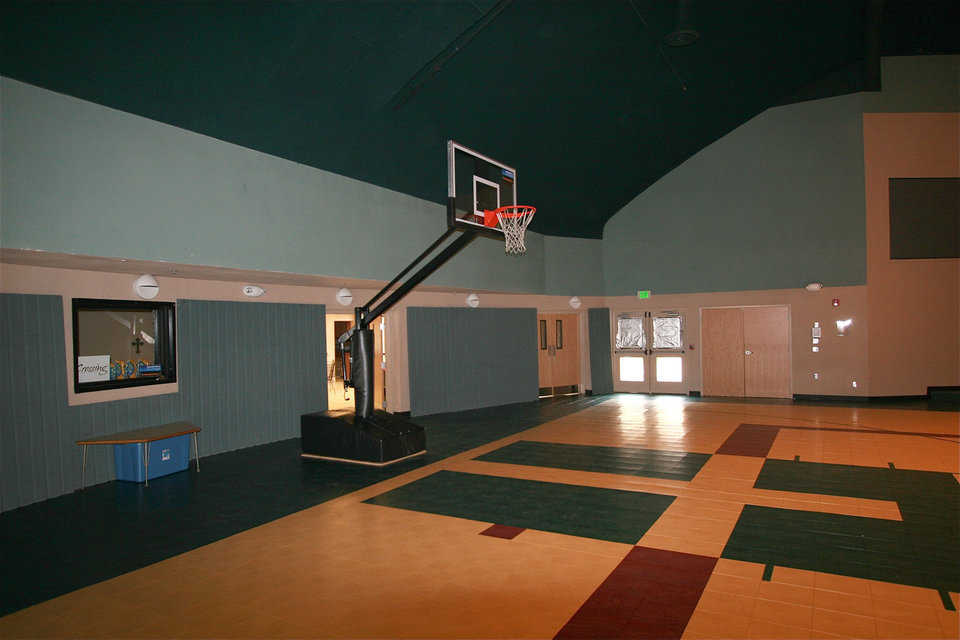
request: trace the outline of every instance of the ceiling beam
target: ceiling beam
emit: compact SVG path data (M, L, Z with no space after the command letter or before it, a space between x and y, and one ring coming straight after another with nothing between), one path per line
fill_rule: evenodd
M500 0L478 20L455 38L436 56L429 61L415 73L393 97L388 104L392 110L397 110L404 106L430 79L441 71L444 65L448 62L469 44L471 40L501 14L508 7L512 4L513 0Z

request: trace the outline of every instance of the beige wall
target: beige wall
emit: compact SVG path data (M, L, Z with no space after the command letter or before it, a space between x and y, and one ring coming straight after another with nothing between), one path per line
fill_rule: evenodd
M132 284L136 276L129 274L0 263L0 292L57 295L63 296L64 320L64 337L67 362L68 405L77 405L178 392L177 383L171 384L74 394L73 386L71 298L136 299L132 291ZM253 304L265 302L324 304L329 314L352 313L352 307L344 307L336 301L337 287L299 286L274 284L262 285L266 292L261 298L248 298L241 293L242 282L158 276L160 292L156 300L197 299L239 301ZM387 314L387 334L388 355L386 376L387 402L390 411L409 411L409 387L406 342L406 307L411 306L464 306L468 291L454 292L414 291ZM571 312L567 296L500 294L479 292L482 307L535 307L541 312ZM589 388L589 365L586 325L586 310L592 306L603 306L603 299L584 297L579 313L581 320L581 378L584 388ZM361 304L371 298L376 290L351 287L355 304Z
M864 146L868 273L869 364L871 373L871 395L923 395L929 386L951 386L960 384L960 311L958 307L960 283L960 259L894 260L889 259L889 177L960 177L960 114L951 113L864 114Z
M0 293L17 293L59 295L63 297L65 346L67 357L67 374L68 404L77 405L178 392L177 383L77 394L73 393L72 337L71 299L75 297L137 300L131 288L136 276L131 274L42 267L4 263L0 263ZM330 310L343 309L335 300L336 288L328 288L282 285L264 285L267 293L259 298L246 298L241 291L243 283L158 276L157 281L161 288L157 300L174 301L178 298L243 301L253 304L261 302L274 302L326 304ZM374 293L354 290L355 300Z
M446 293L423 291L413 291L388 313L386 321L387 331L387 406L390 411L409 411L409 379L407 365L406 307L444 307L465 306L466 292ZM480 306L489 308L534 307L541 313L577 313L580 321L581 390L590 388L589 351L586 320L587 308L605 306L604 298L595 297L581 297L582 305L577 312L569 307L569 296L524 295L480 292Z
M657 295L642 301L633 297L583 298L579 309L582 389L591 389L586 311L592 307L610 307L612 329L620 312L679 310L685 314L685 390L701 390L700 310L709 307L787 305L791 318L792 379L791 390L794 394L863 396L924 394L928 384L957 384L958 370L958 260L948 261L912 261L902 270L899 264L870 265L880 275L867 286L837 287L810 292L800 289ZM68 402L72 405L177 392L177 384L73 394L72 337L69 300L73 297L133 299L131 274L2 263L0 267L0 292L61 295L64 300L64 338L68 361ZM161 300L192 299L325 304L329 314L352 312L335 301L337 287L264 284L266 295L250 299L241 294L242 282L158 276ZM409 411L409 386L406 344L406 308L410 306L465 306L466 291L446 292L415 290L387 314L387 406L390 411ZM567 296L530 295L478 292L482 307L533 307L543 313L571 312ZM887 334L926 323L934 328L902 338L922 358L905 356L901 346L892 347ZM811 352L811 327L816 320L824 327L820 353ZM883 216L874 211L870 231L873 244L886 225L876 223ZM838 336L834 328L836 320L852 319L853 323L845 336ZM355 302L366 302L375 290L352 287ZM614 378L616 390L633 391L630 385L619 384L614 353ZM923 283L929 281L946 283L944 289ZM930 320L924 309L940 309ZM932 358L941 364L936 368L925 366ZM893 304L907 299L906 307Z
M607 298L611 313L611 329L615 332L617 315L624 312L675 310L684 313L686 352L683 356L688 390L701 390L700 339L700 309L713 307L785 305L790 309L792 364L792 394L867 396L869 387L869 374L867 360L867 297L866 286L824 288L816 293L802 289L726 292L695 294L654 295L646 301L631 297ZM819 321L823 327L820 353L811 351L811 331L814 321ZM617 354L614 354L614 389L620 391L632 391L634 385L618 382ZM852 319L853 323L844 336L837 336L835 320ZM839 298L839 306L834 308L831 301ZM818 381L812 377L815 372L820 374ZM856 388L851 387L854 380L858 383ZM610 336L613 349L614 336Z

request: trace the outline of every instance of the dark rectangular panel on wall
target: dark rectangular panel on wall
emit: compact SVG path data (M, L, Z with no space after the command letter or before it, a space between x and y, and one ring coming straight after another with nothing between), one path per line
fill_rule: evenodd
M68 486L64 477L72 471L76 453L57 444L72 435L67 420L63 313L61 297L11 294L0 294L0 420L0 510L5 510L65 492Z
M596 395L612 393L613 389L610 331L610 310L606 308L590 308L588 312L591 383L592 392Z
M411 415L424 415L536 400L538 396L537 317L535 309L489 309L421 308L412 307L407 309L407 328Z
M324 306L313 305L179 300L178 304L180 389L185 419L193 421L204 429L204 439L210 443L203 453L221 452L296 437L299 433L299 415L326 409Z
M960 258L960 178L889 178L890 234L890 259L917 259Z
M324 306L178 300L179 393L69 407L67 401L63 303L60 296L0 294L0 477L0 512L73 491L79 486L81 457L77 439L181 420L201 425L200 443L202 456L297 436L300 414L326 409ZM89 447L86 480L89 485L114 479L112 446Z

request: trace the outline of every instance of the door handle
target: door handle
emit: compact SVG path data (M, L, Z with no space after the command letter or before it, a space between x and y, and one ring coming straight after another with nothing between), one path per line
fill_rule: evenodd
M555 356L556 352L556 347L552 345L548 348L548 354L551 356Z
M747 349L744 353L749 356L750 354L751 356L753 352L751 350Z

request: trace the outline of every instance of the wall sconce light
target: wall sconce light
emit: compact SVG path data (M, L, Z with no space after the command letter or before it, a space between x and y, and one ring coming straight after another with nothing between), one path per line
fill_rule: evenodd
M814 292L819 291L823 288L823 284L820 282L811 282L805 286L805 289L810 292Z
M242 288L243 294L248 297L259 297L265 294L265 290L259 286L253 285L247 285Z
M140 297L144 299L153 299L159 294L159 286L155 278L149 274L143 274L136 279L133 284L133 291Z
M569 306L574 309L579 309L582 303L579 297L574 296L569 299Z
M470 293L466 298L466 303L469 307L473 308L477 308L480 303L479 296L474 293Z
M342 288L337 291L336 295L336 299L338 303L344 306L348 306L352 304L353 298L352 292L346 288Z

